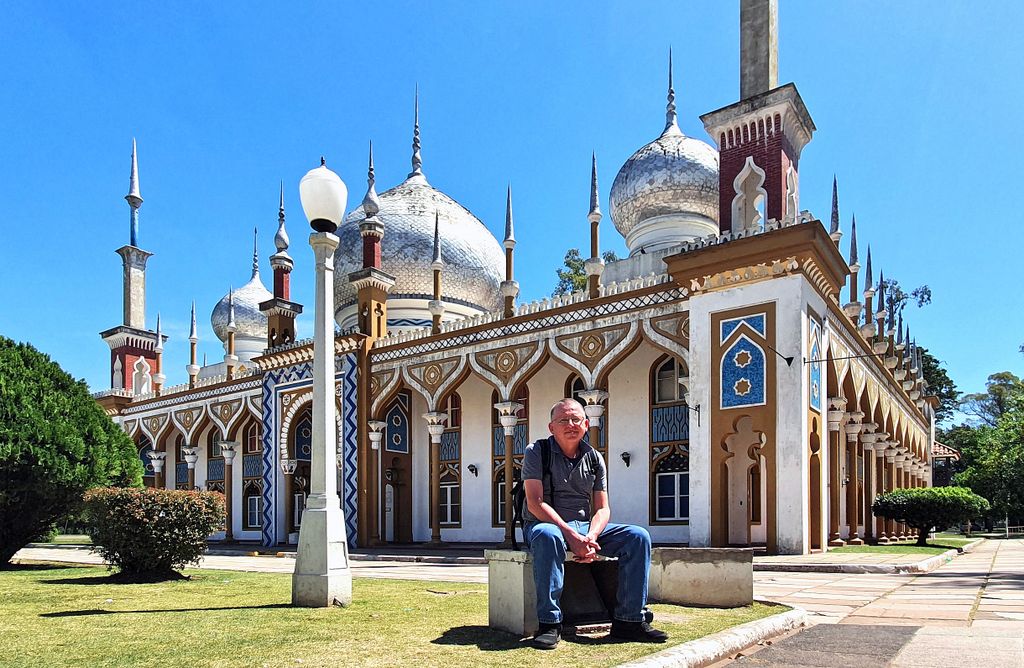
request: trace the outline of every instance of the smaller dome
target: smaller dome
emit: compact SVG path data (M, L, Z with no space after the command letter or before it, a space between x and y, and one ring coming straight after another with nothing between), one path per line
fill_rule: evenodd
M214 307L211 317L211 324L215 334L223 343L228 340L229 300L233 301L236 330L236 338L242 337L267 340L268 318L260 311L259 304L273 298L273 294L261 282L258 270L254 270L250 281L222 298Z

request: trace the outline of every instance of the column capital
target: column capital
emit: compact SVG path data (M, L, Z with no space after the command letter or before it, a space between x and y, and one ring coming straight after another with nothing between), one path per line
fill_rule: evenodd
M293 475L297 467L297 459L286 459L288 458L280 460L280 467L282 471L285 475Z
M166 452L156 450L152 450L146 455L149 457L155 473L161 473L163 469L166 458Z
M219 443L220 449L226 465L230 466L236 454L238 444L233 441L220 441Z
M448 419L448 414L444 412L428 412L421 415L428 422L427 426L430 437L431 443L439 443L445 428L444 422Z
M194 469L199 457L199 447L194 445L183 446L182 451L189 469Z
M387 425L387 422L376 420L370 420L368 423L369 430L368 435L371 445L371 450L378 450L384 434L384 430Z

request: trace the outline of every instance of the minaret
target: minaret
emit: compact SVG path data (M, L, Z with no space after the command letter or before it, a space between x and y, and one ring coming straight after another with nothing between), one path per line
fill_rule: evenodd
M859 296L857 288L857 277L860 269L857 244L856 223L855 214L852 218L850 248L848 265L850 270L849 289L850 302L843 307L844 311L851 319L855 326L859 324L861 304L858 300Z
M719 191L720 202L719 223L722 232L733 232L733 202L743 203L743 182L737 190L737 179L750 160L764 175L761 186L767 194L765 205L766 218L780 221L796 218L799 212L790 210L798 200L798 164L802 149L811 139L816 128L794 83L777 86L778 45L778 0L741 0L740 102L700 116L707 131L717 144L720 152ZM751 178L761 178L751 171Z
M154 393L159 397L162 393L163 387L166 377L162 370L163 347L163 340L160 315L158 312L156 326L155 366L155 371L153 375L153 385Z
M432 316L431 334L438 334L440 330L440 324L445 308L441 298L441 276L444 263L442 259L439 230L439 214L435 210L435 224L432 261L431 266L433 277L433 298L428 304L428 309Z
M870 339L876 332L874 320L873 299L875 292L873 281L872 261L871 254L871 248L869 243L867 250L867 258L863 293L864 303L864 324L862 327L862 332L866 338Z
M235 337L237 329L233 299L233 287L229 291L229 318L226 329L228 333L227 348L224 358L227 379L231 381L234 377L234 369L238 362L238 358L235 352Z
M425 182L425 176L422 169L421 147L418 108L418 84L416 85L414 99L414 127L412 149L413 150L411 163L412 165L412 171L407 175L410 179L415 177L421 179Z
M373 158L372 141L369 147L367 181L367 191L362 202L364 219L358 224L363 245L363 268L349 274L348 278L357 291L357 301L359 305L358 319L360 332L370 338L368 345L373 345L371 341L387 335L387 295L395 282L395 278L382 270L382 241L385 231L384 226L376 216L380 209L380 203L375 188L375 176ZM418 155L418 121L414 144L415 155L413 160L415 169Z
M101 337L111 348L111 389L133 392L137 389L141 392L153 378L157 357L157 344L163 342L156 333L145 328L145 276L147 260L152 254L138 247L138 211L143 201L139 186L138 167L136 143L133 138L132 146L129 191L125 198L131 210L129 243L115 251L122 257L123 279L123 324L99 333Z
M259 304L260 311L268 317L268 336L267 347L271 348L292 342L295 336L295 319L302 311L302 305L290 301L290 274L294 266L294 262L287 252L290 243L285 226L284 187L281 181L278 217L278 228L274 238L276 252L269 258L273 273L273 298Z
M599 223L602 217L599 205L599 201L596 160L596 153L593 153L590 195L590 209L588 215L588 219L590 223L590 256L585 263L585 270L587 275L588 293L589 298L593 299L600 296L600 278L604 269L604 262L599 250ZM666 131L675 124L674 107L670 102L671 113L667 122ZM671 59L670 62L670 100L672 99L671 92Z
M830 237L838 246L842 236L840 229L840 222L839 205L837 185L837 180L834 174L832 196L831 218L829 231Z
M191 308L191 321L189 337L188 338L190 346L189 364L185 367L189 378L189 388L194 389L200 368L197 364L197 351L198 335L196 317L195 303L193 300Z
M503 317L508 319L514 315L515 300L519 292L519 284L514 280L513 265L513 253L516 243L514 235L514 228L512 206L511 186L509 183L507 191L506 212L504 245L506 265L505 279L500 286L504 298Z

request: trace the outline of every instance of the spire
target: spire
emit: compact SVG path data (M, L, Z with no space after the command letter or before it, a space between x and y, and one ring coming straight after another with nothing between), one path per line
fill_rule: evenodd
M596 153L592 153L592 168L591 181L590 204L590 209L588 217L592 222L599 222L602 216L599 205L599 192L597 174L596 157Z
M380 208L380 203L375 188L375 182L372 140L369 143L369 151L367 181L368 184L367 191L362 201L362 207L366 218L371 218L379 212Z
M439 233L439 215L437 211L435 211L435 223L433 249L433 253L431 266L434 271L440 271L444 264L441 255L441 251Z
M897 344L902 345L904 341L904 328L902 312L901 310L898 316L897 333Z
M156 345L154 349L156 353L161 353L163 350L163 340L161 322L161 317L159 311L157 315L156 326Z
M233 287L229 289L229 316L227 326L228 333L233 332L237 329L233 299Z
M837 182L836 176L834 174L832 196L831 223L829 233L834 234L839 231L840 225L839 203L838 199Z
M195 301L193 300L191 307L191 321L189 337L189 341L193 343L198 342L198 338L196 316Z
M257 278L259 274L259 267L258 246L257 242L258 232L258 228L254 226L254 242L253 249L252 272L252 278Z
M276 249L280 253L286 253L289 245L290 241L285 228L285 217L283 181L281 181L280 192L280 197L278 217L278 229L275 235L274 241Z
M131 165L129 191L125 198L129 204L131 209L130 228L130 245L137 248L138 228L138 210L141 206L143 202L139 186L136 141L133 137L132 144Z
M681 132L678 126L673 83L673 66L672 49L670 46L669 53L668 82L667 104L666 113L666 124L662 134L671 133L679 133Z
M412 148L413 149L412 160L412 171L407 177L423 176L422 165L422 161L420 153L421 144L420 143L420 132L418 116L418 83L415 90L414 105L414 128Z
M884 274L884 270L879 272L880 273L877 291L879 307L878 310L883 311L885 310L884 305L885 290L884 281L885 283Z
M873 289L872 273L872 269L871 248L869 243L867 250L867 258L865 280L864 288L865 292L869 291Z
M849 259L849 265L852 267L859 264L858 261L857 240L856 231L856 219L854 214L852 221L851 230L850 252Z
M505 234L504 245L507 249L511 243L514 247L515 242L514 233L514 228L512 208L511 184L509 184L507 190L506 214L505 225Z

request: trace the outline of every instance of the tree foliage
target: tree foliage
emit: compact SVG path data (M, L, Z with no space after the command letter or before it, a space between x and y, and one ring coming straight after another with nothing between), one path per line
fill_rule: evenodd
M993 427L997 425L1000 419L1010 410L1013 396L1024 391L1024 382L1014 374L1006 371L989 375L986 385L986 391L981 393L968 394L963 397L960 405L962 412L979 420L983 424Z
M85 494L86 515L91 527L89 532L97 550L112 567L117 567L124 579L153 581L180 577L177 573L187 565L197 563L205 551L208 536L222 526L225 516L224 496L218 492L185 491L154 489L99 488L91 490Z
M903 523L918 530L917 545L923 546L927 545L927 536L933 527L943 529L982 515L989 511L989 502L969 489L961 487L929 487L927 488L901 488L877 496L872 506L873 511L877 515Z
M911 299L916 303L917 307L922 307L931 303L932 295L930 287L926 284L913 289L909 294L904 291L897 280L889 278L883 281L886 296L890 303L890 307L897 316L902 312Z
M88 488L100 485L141 485L141 462L132 442L109 418L91 396L84 382L75 380L48 357L27 344L21 344L0 336L0 565L6 564L21 547L47 532L61 517L80 508L83 494Z
M570 248L566 253L563 260L564 268L556 269L558 280L553 294L567 294L580 291L587 287L587 278L585 268L585 261L578 248ZM606 263L618 261L618 255L613 251L606 251L601 255Z
M924 347L919 347L922 363L922 373L927 385L927 394L936 396L939 400L939 404L935 411L937 423L941 423L952 417L960 403L960 393L954 382L949 376L941 361L936 358Z

